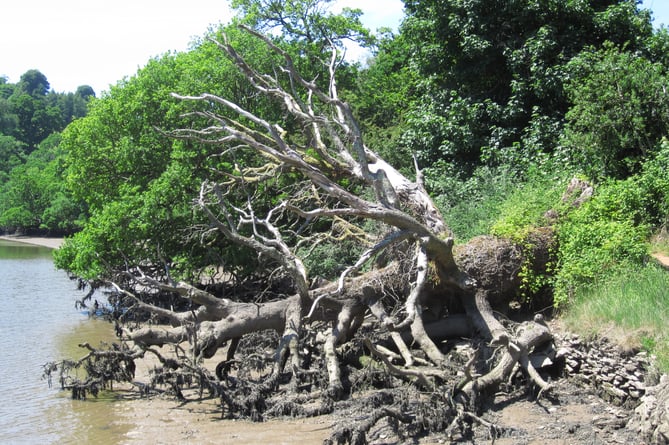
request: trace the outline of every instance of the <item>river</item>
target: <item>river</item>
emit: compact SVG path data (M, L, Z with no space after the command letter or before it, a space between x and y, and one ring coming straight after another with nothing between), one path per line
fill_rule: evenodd
M51 249L9 241L0 240L0 300L3 304L0 313L0 388L0 442L4 444L115 444L130 426L116 420L114 403L108 400L90 401L75 401L70 399L69 393L60 391L56 377L52 389L42 377L42 368L45 363L66 358L80 358L84 353L77 345L85 340L96 346L100 340L113 340L111 325L102 321L90 319L74 308L75 300L82 295L76 288L76 283L54 267Z
M330 420L310 419L256 423L241 421L220 421L220 411L215 400L200 404L177 406L170 400L153 399L131 400L111 397L83 401L71 400L69 392L59 390L56 377L52 388L41 378L43 364L65 358L79 358L86 353L76 345L85 341L95 346L101 341L114 340L111 325L102 321L88 318L75 309L74 302L83 295L64 272L54 269L51 249L0 239L0 300L3 304L0 313L0 432L0 444L47 444L106 445L129 444L133 445L162 444L207 444L234 443L270 445L300 443L321 443L329 436ZM145 373L150 364L143 364Z

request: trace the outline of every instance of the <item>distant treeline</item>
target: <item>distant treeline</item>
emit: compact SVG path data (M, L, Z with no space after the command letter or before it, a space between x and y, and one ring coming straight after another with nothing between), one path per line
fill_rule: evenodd
M85 213L83 203L74 201L64 187L62 175L63 170L62 153L58 148L61 132L70 122L87 114L88 104L96 95L92 87L85 85L78 87L76 92L62 93L51 91L46 75L34 69L23 74L17 84L9 83L6 77L0 77L0 232L19 232L23 233L61 235L76 231Z

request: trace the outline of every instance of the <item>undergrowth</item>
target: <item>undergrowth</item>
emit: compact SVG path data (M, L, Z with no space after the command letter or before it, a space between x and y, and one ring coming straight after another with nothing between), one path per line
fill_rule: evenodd
M605 336L615 339L621 346L633 349L645 349L657 356L657 363L663 372L669 371L669 334L666 330L669 320L669 273L654 264L648 264L644 266L631 266L599 284L583 287L576 293L570 306L564 313L564 319L571 330L586 336Z

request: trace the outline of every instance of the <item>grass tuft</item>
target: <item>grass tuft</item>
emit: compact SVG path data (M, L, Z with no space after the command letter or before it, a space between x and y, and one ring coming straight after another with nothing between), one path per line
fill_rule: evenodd
M605 336L612 339L625 348L634 349L645 349L657 356L659 366L664 372L669 371L669 333L665 330L669 323L669 273L655 265L650 264L642 267L631 268L624 271L600 284L581 288L575 296L573 303L565 314L565 322L570 329L584 336Z

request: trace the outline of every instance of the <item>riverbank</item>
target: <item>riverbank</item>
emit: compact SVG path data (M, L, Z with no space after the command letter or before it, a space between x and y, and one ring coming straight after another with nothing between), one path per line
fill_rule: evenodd
M63 238L52 238L40 237L18 236L0 236L0 239L8 241L18 242L33 245L55 249L59 248L63 244L64 240Z

